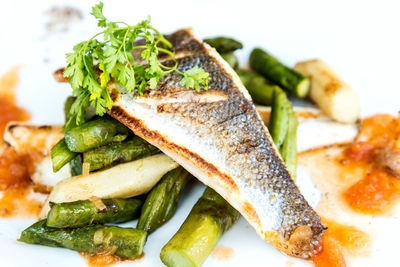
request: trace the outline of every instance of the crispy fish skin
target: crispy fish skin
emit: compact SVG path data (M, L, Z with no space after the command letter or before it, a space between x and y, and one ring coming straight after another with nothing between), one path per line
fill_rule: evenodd
M184 71L198 65L210 73L209 89L200 93L186 89L179 84L181 76L175 73L163 77L155 90L147 90L143 96L135 96L125 93L116 83L110 86L115 103L109 114L126 125L138 135L157 147L184 167L201 181L215 190L220 194L243 215L256 230L261 237L271 243L282 252L292 256L307 258L316 253L324 231L320 218L303 197L291 178L251 100L250 96L235 73L211 47L194 38L190 30L181 30L167 37L174 46L180 70ZM173 64L166 58L162 58L164 65Z
M182 77L174 72L161 79L156 90L147 90L143 96L133 96L127 93L115 83L109 85L115 104L108 113L126 125L138 135L157 147L184 167L205 184L211 187L219 193L247 219L261 237L286 254L307 259L321 248L320 243L325 229L318 214L313 210L298 190L278 153L266 128L258 114L247 91L235 73L215 50L195 38L190 30L184 29L167 36L174 47L180 70L185 71L197 65L203 68L210 73L209 90L200 92L186 89L178 84ZM161 55L159 59L166 65L174 63L165 55Z

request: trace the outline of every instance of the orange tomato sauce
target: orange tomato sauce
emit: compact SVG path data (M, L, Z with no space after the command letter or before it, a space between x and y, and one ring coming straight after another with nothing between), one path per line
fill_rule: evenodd
M362 167L365 173L362 178L343 192L343 196L349 206L354 210L363 214L380 215L390 210L400 197L400 179L393 174L381 161L380 156L383 150L390 149L396 153L400 151L400 117L396 117L389 115L375 115L363 120L357 141L351 144L344 150L342 162L347 168L348 171L355 167Z
M22 108L16 105L15 91L19 82L19 78L18 73L20 67L14 67L9 71L2 77L0 79L0 133L2 137L2 135L6 126L8 122L13 121L28 121L30 118L30 114Z
M89 253L83 252L79 252L80 255L86 260L87 264L91 267L107 267L123 261L138 261L142 259L145 255L145 253L142 254L139 258L133 259L127 259L119 257L114 255L104 254L100 254L92 255Z
M390 209L400 195L400 186L398 181L385 171L379 170L373 170L372 172L367 174L365 177L349 188L344 193L344 197L347 203L356 211L361 212L359 213L378 215L384 213Z
M100 254L92 255L88 253L82 252L78 253L86 260L87 264L91 267L105 267L113 265L121 261L121 258L117 256L110 255L104 254Z
M31 190L31 182L28 169L30 165L29 159L20 156L10 147L6 147L1 138L0 167L0 189L1 193L0 204L0 217L7 217L18 216L29 217L36 216L39 212L41 205L40 201L29 198ZM14 67L0 79L0 134L3 135L7 123L11 121L26 121L30 119L29 113L15 104L15 91L19 81L18 72L20 67Z
M349 226L341 224L332 220L323 219L323 222L328 228L324 234L322 242L322 248L321 252L311 258L316 267L346 267L345 254L355 254L369 245L369 237L367 234L353 226Z
M323 185L336 186L337 196L344 204L351 208L354 212L376 216L386 214L394 205L400 201L400 117L383 114L378 114L362 120L359 134L354 142L344 146L343 150L338 155L331 158L332 164L338 164L334 168L331 164L332 171L337 172L336 180ZM372 241L368 234L352 226L346 226L331 220L322 219L324 223L328 228L323 237L321 252L312 258L316 267L341 267L346 266L346 256L351 255L358 255L363 254L369 250ZM336 197L334 192L331 196L331 203ZM329 202L325 202L325 207L329 207Z

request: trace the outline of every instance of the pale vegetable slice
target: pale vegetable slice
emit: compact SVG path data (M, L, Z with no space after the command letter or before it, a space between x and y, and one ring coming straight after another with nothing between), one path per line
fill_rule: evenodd
M334 121L320 110L320 109L308 107L294 107L294 110L298 118L297 145L298 153L303 152L307 150L339 143L352 142L357 135L359 126L358 124L345 124ZM266 125L268 124L271 108L264 106L256 106L257 111Z
M33 125L25 123L16 122L12 122L7 125L5 130L3 138L5 142L13 147L17 153L22 154L29 154L33 149L36 153L40 153L41 156L46 156L50 154L50 150L64 135L60 126L42 125Z
M358 97L355 91L350 86L340 79L336 72L322 60L315 59L297 63L294 68L295 70L308 77L311 81L310 97L328 116L337 121L343 123L353 123L357 121L360 115L360 107Z
M34 173L30 176L32 180L35 184L43 186L47 188L50 188L54 186L59 182L67 178L71 177L71 169L69 164L68 164L64 166L57 172L53 172L51 157L47 156L43 158L41 162L36 164Z
M3 138L6 143L14 148L15 151L20 155L28 157L32 163L33 168L30 174L34 183L41 186L43 190L50 188L60 181L71 176L69 164L65 166L58 172L53 172L50 154L50 150L64 135L60 126L44 125L34 125L18 122L11 122L6 127Z
M163 154L156 155L118 165L111 168L93 173L86 176L77 176L66 179L60 182L55 186L42 210L41 217L47 216L49 202L58 203L89 199L90 197L107 198L127 198L147 193L162 177L166 173L179 166L174 160Z

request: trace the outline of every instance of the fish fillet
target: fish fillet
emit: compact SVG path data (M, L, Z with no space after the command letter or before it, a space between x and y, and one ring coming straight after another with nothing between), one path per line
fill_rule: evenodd
M309 205L297 188L278 153L267 130L257 112L248 93L235 73L213 48L196 39L190 30L180 30L167 37L174 46L176 57L181 71L185 71L197 65L210 73L209 90L200 92L186 89L178 84L182 77L178 74L172 73L162 78L155 90L147 90L142 97L126 93L114 83L110 87L115 103L109 114L129 127L136 134L157 147L180 164L205 184L213 188L241 213L254 228L261 237L286 254L303 258L307 258L316 252L323 234L324 228L318 215ZM172 60L161 56L164 65L173 65Z
M157 147L181 165L201 181L215 190L240 212L255 229L260 236L286 254L302 258L308 258L319 251L322 236L325 229L318 215L306 201L291 178L263 122L258 114L250 96L236 74L214 49L195 38L190 30L184 29L165 37L173 44L179 70L183 72L195 66L201 67L210 74L209 90L198 92L184 88L179 83L183 77L175 72L161 78L155 90L148 90L141 96L129 94L115 82L108 84L115 105L108 113L126 125L136 134ZM164 54L158 58L164 65L173 66L174 62ZM66 82L61 78L62 70L58 70L54 75L59 82ZM134 57L140 55L139 50Z

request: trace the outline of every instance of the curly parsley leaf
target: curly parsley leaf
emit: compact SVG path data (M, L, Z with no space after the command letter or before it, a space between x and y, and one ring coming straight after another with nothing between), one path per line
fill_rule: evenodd
M111 78L115 80L129 92L142 95L146 88L155 89L160 78L171 72L177 72L183 76L180 84L189 89L194 89L198 91L202 88L208 89L209 74L197 66L185 72L178 71L177 62L173 53L171 43L156 29L150 25L150 18L135 25L129 25L124 22L112 22L103 15L103 3L101 2L92 8L91 14L98 20L98 26L104 29L87 41L79 43L73 47L73 53L66 54L67 67L64 72L64 77L70 78L70 84L77 99L71 108L68 120L62 129L66 131L84 122L87 108L92 105L96 114L102 116L113 104L107 85ZM172 67L164 66L158 59L159 52L167 53L176 64ZM136 49L141 49L140 58L147 63L137 64L131 52ZM134 42L139 39L145 39L145 44L134 46Z

